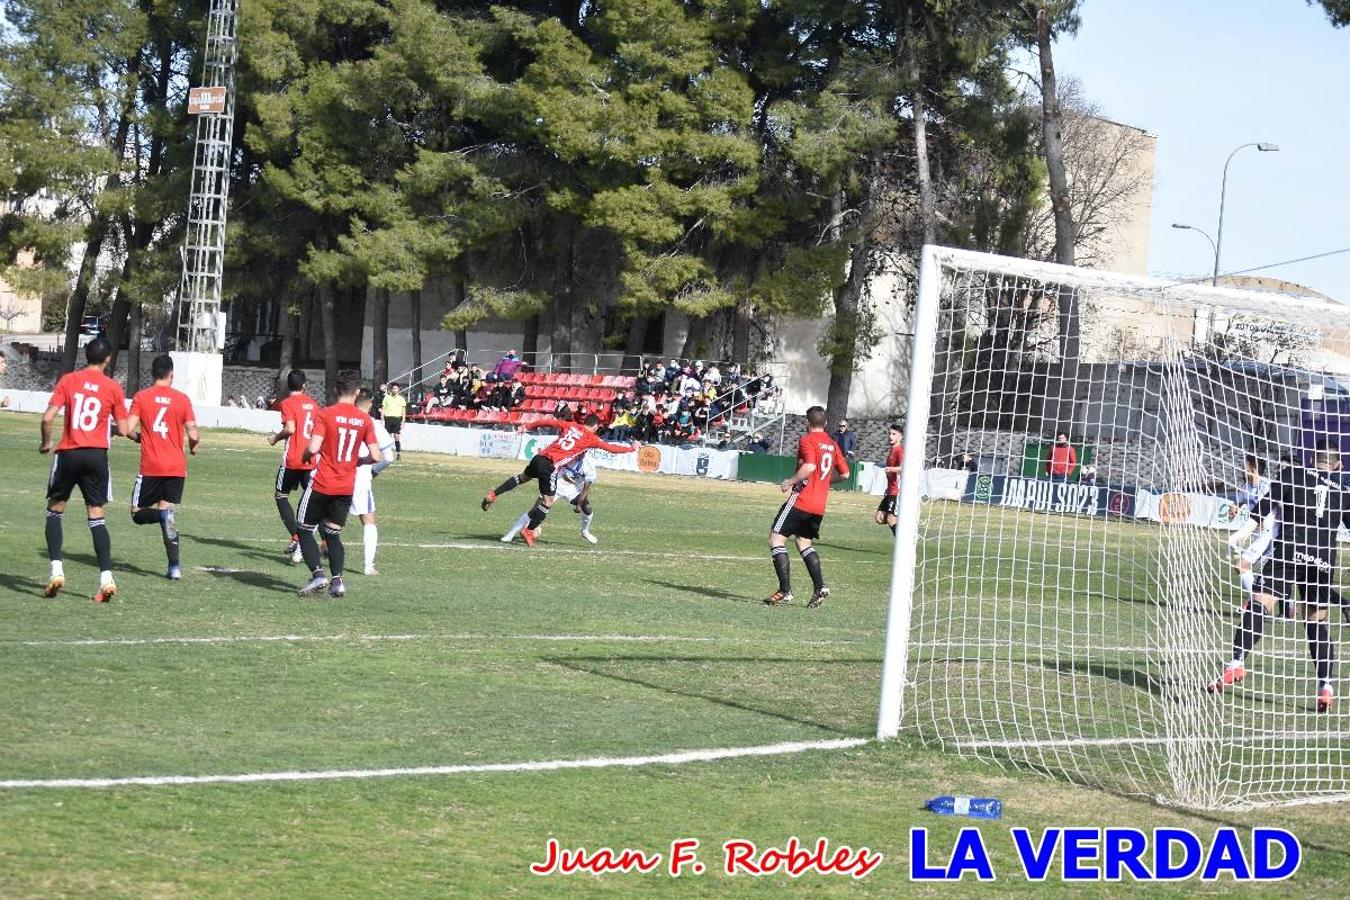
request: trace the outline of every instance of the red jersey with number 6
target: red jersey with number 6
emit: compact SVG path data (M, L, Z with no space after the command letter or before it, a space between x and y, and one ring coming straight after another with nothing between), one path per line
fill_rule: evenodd
M110 444L112 422L125 416L125 395L119 384L97 369L88 368L63 375L55 387L48 405L63 409L64 418L62 438L56 448L58 452L82 448L108 449Z
M314 419L313 435L322 438L316 474L312 483L315 491L328 496L349 496L354 492L355 477L361 444L379 446L371 418L352 404L339 403L318 411Z
M829 435L822 431L812 431L801 438L798 450L798 466L807 463L815 464L816 470L804 480L804 485L798 488L793 501L794 508L813 515L825 515L832 476L836 470L842 478L849 476L849 469L843 453Z
M195 421L195 414L190 400L186 394L173 388L164 386L153 386L137 393L133 400L131 413L139 419L141 439L140 475L156 477L185 477L187 473L186 460L184 453L184 434L187 423Z
M286 439L282 463L284 468L300 470L313 470L316 466L315 461L303 462L303 454L314 431L315 419L320 409L315 400L303 392L298 392L290 395L281 401L279 405L283 428L287 422L293 423L294 433Z

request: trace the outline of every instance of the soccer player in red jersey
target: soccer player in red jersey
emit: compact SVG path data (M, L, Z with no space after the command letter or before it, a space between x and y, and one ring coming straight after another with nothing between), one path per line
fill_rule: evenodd
M612 444L604 441L595 435L600 423L599 417L591 413L580 423L550 418L542 419L518 430L522 432L539 428L555 428L559 430L559 438L535 454L523 472L506 480L482 500L481 507L486 512L499 496L532 479L537 480L540 493L539 499L529 513L529 525L519 533L529 546L533 546L537 538L537 533L556 498L557 470L579 458L591 449L601 449L613 453L625 453L637 451L638 445Z
M773 607L793 600L790 587L790 568L786 543L788 537L794 537L802 559L812 579L814 592L807 608L818 608L829 595L814 546L826 509L831 483L849 476L849 468L842 452L825 430L827 418L823 407L813 406L807 410L808 433L801 438L798 449L798 468L792 477L782 482L779 488L792 494L781 508L773 523L770 536L771 554L779 585L779 589L763 601Z
M195 455L200 439L191 402L188 396L172 387L174 368L170 355L159 355L152 362L153 386L137 393L133 399L128 425L128 435L141 445L140 469L132 492L131 509L133 522L138 525L158 524L161 528L168 564L166 577L173 581L181 578L179 539L175 519L175 505L181 503L187 468L183 439L186 432L188 451Z
M898 422L890 426L888 433L890 449L884 469L887 480L886 491L876 511L875 518L878 525L887 525L895 533L898 519L896 514L899 484L899 477L904 457L903 440L903 428Z
M275 502L282 521L290 540L286 550L294 564L301 560L298 524L289 497L298 487L302 492L308 487L316 464L304 461L304 453L313 433L315 418L320 408L319 404L305 392L306 376L302 370L296 369L287 374L288 395L278 405L282 421L281 429L268 437L269 445L285 440L284 449L275 484Z
M88 522L100 570L100 587L92 600L105 603L117 593L112 574L111 540L106 527L104 506L111 499L108 451L114 422L120 434L127 434L125 396L121 386L105 374L112 346L101 336L85 345L86 368L64 375L57 383L41 422L41 454L56 450L47 491L46 539L52 571L43 595L54 598L64 587L62 516L75 486L79 487L87 508ZM62 438L54 447L51 434L56 415L64 414Z
M313 432L303 453L303 462L318 460L313 476L301 497L299 508L299 541L304 560L311 573L311 578L298 592L302 597L327 588L329 595L336 598L346 595L343 580L345 550L340 534L350 511L358 464L376 464L382 459L377 436L371 417L354 405L359 386L353 378L340 378L336 386L337 403L318 411L313 422ZM325 578L322 570L320 549L314 535L316 529L320 530L327 541L332 581ZM366 458L360 457L358 448L364 444L370 455Z

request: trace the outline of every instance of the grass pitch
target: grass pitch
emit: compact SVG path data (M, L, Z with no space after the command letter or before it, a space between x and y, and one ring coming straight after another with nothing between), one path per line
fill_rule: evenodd
M44 601L43 496L49 460L36 454L36 417L5 414L0 420L0 685L0 780L372 769L661 754L681 750L870 736L874 725L890 558L890 533L871 524L871 498L835 495L821 551L833 595L823 609L764 609L757 600L773 588L764 534L782 496L772 487L604 473L594 495L599 548L583 543L570 508L555 510L540 548L504 547L495 540L530 499L522 488L483 515L476 500L516 464L410 455L376 481L382 543L378 579L359 575L360 525L348 526L349 594L343 601L296 598L303 574L280 557L284 538L270 496L278 453L254 435L209 433L192 467L182 514L184 581L166 583L158 529L133 527L124 507L135 468L134 446L119 441L112 456L116 499L108 511L121 594L105 608L88 602L97 578L83 518L75 507L66 517L67 593ZM1000 883L944 886L943 894L1038 894L1067 889L1028 883L1016 874L1008 825L1183 826L1206 835L1218 824L1291 827L1306 846L1304 868L1280 890L1298 896L1336 896L1350 877L1350 811L1343 804L1207 817L963 760L902 740L886 745L691 764L553 772L463 774L330 782L0 791L0 896L284 896L778 893L788 877L728 878L718 872L719 844L737 836L779 847L792 835L880 849L887 860L865 881L809 876L792 884L819 894L908 894L908 829L926 824L933 847L945 848L963 824L918 811L928 796L955 792L1002 797L1006 821L983 824ZM532 876L550 836L569 846L666 849L678 837L698 837L709 874L675 880L662 875ZM1153 893L1244 892L1243 886L1187 884ZM810 584L794 559L798 596Z

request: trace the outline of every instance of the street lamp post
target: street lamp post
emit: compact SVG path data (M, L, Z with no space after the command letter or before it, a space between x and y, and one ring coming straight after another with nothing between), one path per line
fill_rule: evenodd
M1214 247L1214 266L1212 278L1212 285L1216 285L1220 269L1224 214L1226 195L1226 183L1229 165L1236 154L1247 147L1255 147L1261 152L1274 152L1279 150L1278 146L1272 143L1262 142L1251 142L1239 146L1230 153L1225 163L1221 185L1221 196L1217 232L1217 240L1213 241Z
M1211 244L1214 260L1214 269L1217 274L1219 264L1218 261L1218 249L1215 240L1205 231L1197 227L1182 223L1174 223L1170 226L1174 229L1194 231L1202 235Z
M1209 234L1200 228L1182 223L1172 223L1172 229L1195 231L1203 236L1210 243L1214 256L1214 275L1212 283L1216 284L1219 265L1217 244ZM1210 305L1204 320L1206 324L1206 329L1203 340L1211 341L1215 326L1216 312L1214 306ZM1197 309L1196 318L1197 332L1201 320L1201 311Z

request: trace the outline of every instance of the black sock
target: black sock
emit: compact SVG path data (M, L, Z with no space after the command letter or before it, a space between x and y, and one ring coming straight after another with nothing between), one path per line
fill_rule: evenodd
M48 510L46 516L45 534L49 557L50 561L63 561L63 528L62 524L63 512Z
M296 537L299 535L299 531L293 508L287 496L280 496L276 498L276 505L281 518L289 536Z
M892 523L889 527L892 532L893 535L896 535L897 531L897 525Z
M825 584L819 558L813 546L809 546L799 552L813 582L814 591L818 592L824 588Z
M785 594L790 593L790 563L787 548L776 546L771 548L772 562L778 579L779 591Z
M176 532L174 537L170 539L167 521L161 519L160 523L163 541L169 566L174 567L178 567L180 563L179 551L180 547L180 542Z
M1235 632L1233 647L1233 661L1242 661L1246 655L1261 640L1266 614L1264 608L1260 603L1253 600L1248 602L1244 607L1242 620Z
M88 522L100 571L111 571L112 565L111 542L104 518L90 518Z
M320 550L312 528L301 528L298 533L298 538L304 560L311 573L322 573L322 567Z
M132 515L133 523L137 525L162 524L161 510L154 508L145 508L136 511Z
M1330 681L1333 675L1335 657L1334 648L1331 640L1329 623L1325 621L1309 621L1305 623L1311 658L1315 661L1319 685Z
M509 478L498 486L492 493L499 495L510 491L523 483L525 476L521 475L516 475Z
M395 437L395 446L396 454L401 454L401 438Z
M535 530L542 524L548 514L549 508L542 501L538 501L531 509L529 515L529 526L530 530Z
M335 577L339 577L343 575L345 564L345 548L340 537L341 529L334 529L324 526L321 530L327 542L331 574Z

